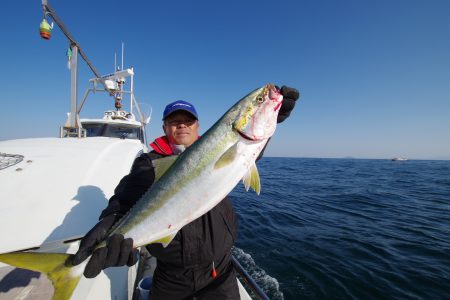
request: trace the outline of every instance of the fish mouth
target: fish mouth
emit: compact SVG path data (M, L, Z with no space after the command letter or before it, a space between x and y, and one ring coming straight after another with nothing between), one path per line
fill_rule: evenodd
M239 135L245 139L247 140L254 141L255 139L250 137L246 135L240 131L238 131Z
M269 84L268 89L269 89L269 93L268 95L269 99L278 104L274 107L274 111L275 111L279 110L282 104L283 100L279 101L279 98L281 94L280 90L275 86L271 84Z

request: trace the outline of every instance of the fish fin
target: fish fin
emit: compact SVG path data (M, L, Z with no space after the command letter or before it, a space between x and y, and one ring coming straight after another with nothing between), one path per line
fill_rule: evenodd
M250 187L259 195L260 193L261 188L260 181L260 177L255 163L250 168L245 176L244 175L243 181L246 191L248 191Z
M84 267L85 263L74 267L66 266L65 263L70 254L54 253L26 252L14 252L10 253L0 254L0 261L13 266L44 273L51 281L55 290L52 299L70 299L70 298L78 283L81 277L83 269L77 272L77 268Z
M214 167L214 169L219 169L233 162L236 157L237 151L237 143L236 143L225 152L218 160L215 164Z
M164 248L166 248L174 238L176 236L177 232L175 232L175 233L164 237L153 242L151 243L160 243L162 244Z
M155 173L155 181L159 180L170 167L177 159L179 155L173 155L175 156L170 156L157 159L156 159L152 161L154 167Z

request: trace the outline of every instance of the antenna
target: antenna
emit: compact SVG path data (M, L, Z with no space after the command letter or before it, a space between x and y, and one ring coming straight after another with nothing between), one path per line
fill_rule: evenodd
M114 55L114 71L115 73L117 69L116 60L116 52Z
M124 64L124 44L122 41L122 63L121 70L123 70Z

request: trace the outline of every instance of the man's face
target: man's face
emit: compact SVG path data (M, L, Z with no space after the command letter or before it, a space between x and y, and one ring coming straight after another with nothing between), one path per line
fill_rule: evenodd
M175 112L171 114L166 118L164 122L163 129L170 143L179 145L183 145L187 148L197 140L198 136L199 125L197 119L189 113L185 111L180 110Z

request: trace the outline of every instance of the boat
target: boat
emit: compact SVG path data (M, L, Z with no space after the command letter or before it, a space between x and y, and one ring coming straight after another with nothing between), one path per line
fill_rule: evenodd
M121 178L128 174L135 158L148 151L146 137L146 126L151 119L142 113L134 94L134 68L121 68L103 76L99 74L77 42L68 32L47 0L42 0L44 19L41 24L41 38L50 39L52 26L45 19L50 16L70 41L71 110L67 115L67 121L60 127L59 136L51 138L35 138L0 141L0 216L0 253L23 251L66 253L76 253L80 240L98 221L98 217L107 204ZM154 265L157 261L142 254L139 263L132 267L108 268L92 279L82 277L70 299L137 299L141 290L138 284L144 276L151 276L150 272L142 273L143 266L150 262ZM39 273L16 268L0 263L0 299L49 299L54 292L49 279ZM104 112L101 118L79 118L89 96L105 92L113 98L115 108ZM77 67L79 54L96 76L89 80L89 85L79 102L77 92ZM236 269L260 298L267 299L263 292L234 259ZM251 299L248 292L238 279L241 299ZM124 100L128 100L129 112L122 107Z
M0 245L0 253L29 250L47 252L70 253L76 252L80 238L97 223L98 217L112 195L115 187L122 177L128 174L135 158L144 152L148 151L146 139L146 126L151 118L142 114L134 93L134 68L129 68L116 70L112 73L100 76L76 41L68 32L47 1L43 1L44 15L54 20L70 41L71 109L67 116L67 121L60 128L58 137L9 140L0 142L0 234L2 238ZM92 280L82 277L71 299L131 299L138 266L128 268L110 268ZM2 264L0 270L1 299L43 298L48 300L54 291L49 281L38 273L13 268ZM108 93L114 101L115 109L106 111L101 118L80 118L83 107L91 97L101 93ZM95 74L82 98L78 102L77 87L77 67L79 55L83 58ZM123 109L124 101L128 102L129 112Z
M409 159L402 157L396 157L394 158L390 159L393 161L406 161Z

